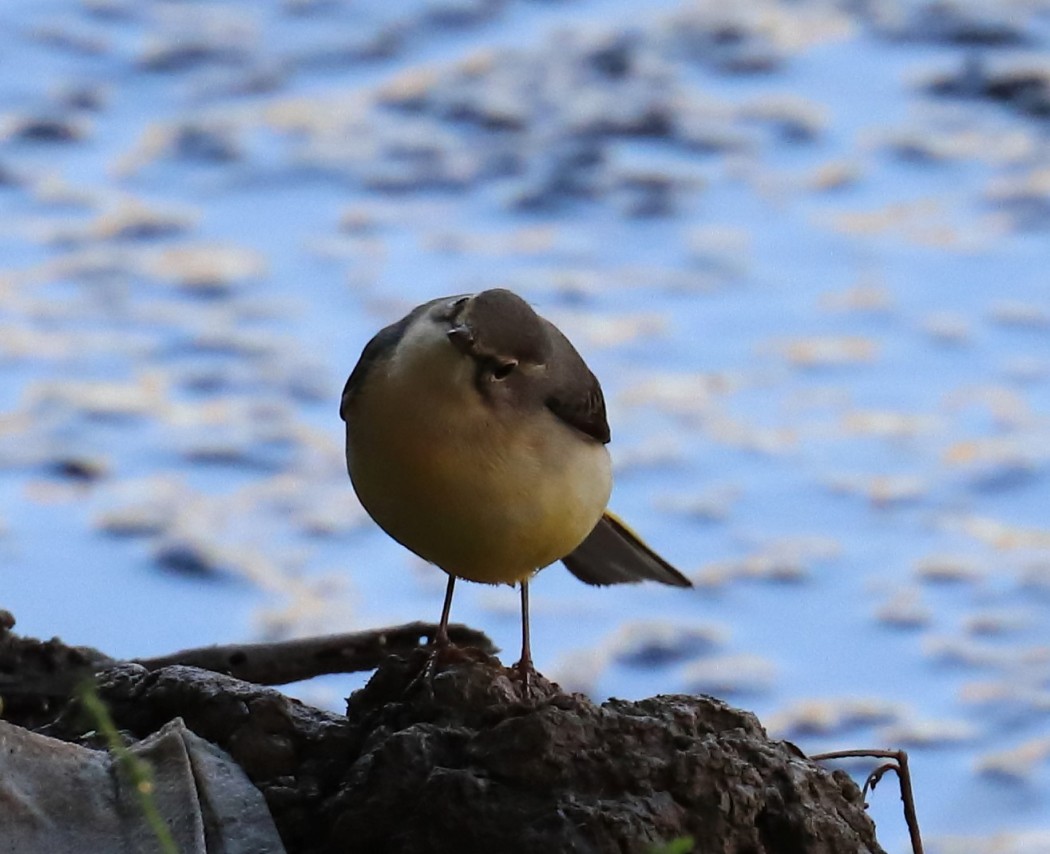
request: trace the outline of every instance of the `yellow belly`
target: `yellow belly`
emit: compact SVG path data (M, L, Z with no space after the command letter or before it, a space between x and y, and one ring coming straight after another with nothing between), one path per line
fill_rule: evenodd
M353 485L364 507L387 533L416 554L456 576L485 583L515 583L571 552L592 530L605 510L611 489L610 459L604 446L577 433L544 408L525 418L496 413L477 400L457 399L438 387L433 394L398 387L396 381L373 385L351 413L347 430L347 463ZM463 418L465 405L477 418Z

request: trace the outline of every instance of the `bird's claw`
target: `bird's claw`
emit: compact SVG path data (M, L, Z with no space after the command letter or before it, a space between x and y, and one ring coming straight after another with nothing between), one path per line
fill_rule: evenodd
M534 677L536 673L532 660L523 658L513 665L512 669L517 676L521 683L523 696L528 699L532 696L534 685Z
M409 694L413 693L421 686L425 686L428 694L433 696L433 681L439 670L443 658L451 651L457 648L451 642L446 634L439 633L430 644L426 657L419 671L406 686L405 693Z

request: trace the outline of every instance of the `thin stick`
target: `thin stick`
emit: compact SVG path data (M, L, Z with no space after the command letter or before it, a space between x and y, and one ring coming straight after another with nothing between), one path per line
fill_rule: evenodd
M212 646L189 649L158 657L142 658L133 660L151 670L171 665L187 665L231 675L239 679L264 685L282 685L325 674L354 672L374 669L389 655L407 653L436 639L440 628L432 623L416 622L382 629L270 643ZM447 636L455 645L475 647L487 653L496 651L490 639L482 632L460 625L448 626Z
M893 769L899 780L904 815L909 832L913 854L923 854L923 847L917 819L907 753L902 750L845 750L812 755L809 758L815 761L822 761L849 758L884 758L892 761L880 766L867 777L862 795L866 795L867 789L873 791L885 772Z

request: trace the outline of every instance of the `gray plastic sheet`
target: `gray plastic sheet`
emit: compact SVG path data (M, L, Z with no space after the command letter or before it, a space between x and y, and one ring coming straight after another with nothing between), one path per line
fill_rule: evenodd
M153 854L162 850L142 808L141 797L109 753L59 741L0 721L0 853L14 854ZM150 764L154 780L153 801L181 854L283 854L284 849L262 795L228 754L188 730L180 718L174 719L156 733L129 748L133 754Z

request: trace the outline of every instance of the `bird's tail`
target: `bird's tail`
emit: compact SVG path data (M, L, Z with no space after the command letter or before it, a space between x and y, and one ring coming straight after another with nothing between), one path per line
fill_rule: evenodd
M577 578L591 585L607 585L652 580L673 586L692 587L692 582L652 550L612 512L606 511L592 532L574 551L561 560Z

